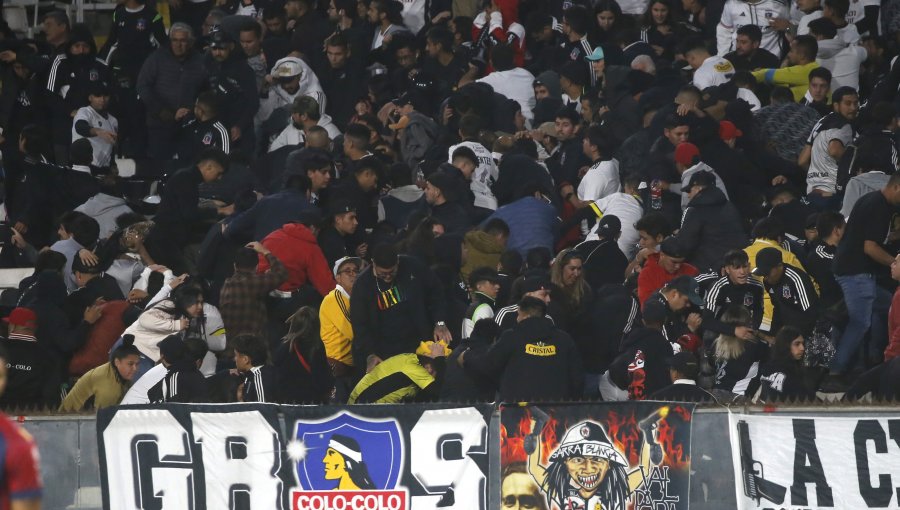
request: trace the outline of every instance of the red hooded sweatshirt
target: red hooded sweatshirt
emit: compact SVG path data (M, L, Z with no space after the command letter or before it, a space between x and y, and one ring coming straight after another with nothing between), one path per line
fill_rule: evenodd
M282 262L289 274L287 281L280 286L279 290L289 292L295 290L310 282L323 297L335 288L335 281L324 255L313 234L305 225L298 223L289 223L265 237L262 242L263 246L270 250L278 260ZM263 273L270 268L265 256L259 255L258 273Z

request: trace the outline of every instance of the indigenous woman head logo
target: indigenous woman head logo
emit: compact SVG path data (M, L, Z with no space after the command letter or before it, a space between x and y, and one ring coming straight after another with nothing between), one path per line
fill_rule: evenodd
M324 479L329 480L336 480L337 484L333 489L340 490L370 490L376 488L368 472L359 443L351 437L334 433L330 438L326 452L322 462L324 466Z

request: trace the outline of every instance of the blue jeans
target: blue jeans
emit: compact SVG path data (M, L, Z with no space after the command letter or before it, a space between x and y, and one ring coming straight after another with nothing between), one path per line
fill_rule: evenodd
M886 310L890 308L891 296L890 292L877 285L874 275L868 274L857 274L853 275L835 277L843 292L845 302L848 310L849 319L839 342L836 347L836 352L830 367L832 372L846 372L859 352L862 341L867 331L871 330L871 341L874 346L881 345L886 339Z

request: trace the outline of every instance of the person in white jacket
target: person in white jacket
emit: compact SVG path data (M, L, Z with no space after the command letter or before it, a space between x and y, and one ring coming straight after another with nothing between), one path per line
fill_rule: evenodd
M828 19L823 17L815 20L809 24L810 34L816 38L818 43L818 49L816 61L819 65L829 70L832 75L831 87L836 89L845 85L859 90L859 72L861 64L867 59L867 53L864 47L853 44L849 45L837 36L837 27Z
M272 74L266 77L266 83L274 83L269 88L267 97L260 101L260 106L254 119L254 124L257 130L272 114L277 109L291 105L298 96L309 96L316 100L320 107L320 111L324 111L326 104L326 96L315 73L302 59L294 57L286 57L277 61L272 70Z
M516 101L520 104L522 113L526 120L526 126L530 129L533 118L533 109L536 103L533 85L536 77L527 70L514 66L514 51L510 46L502 44L493 47L491 54L491 62L494 69L492 73L476 81L490 85L494 91Z
M717 45L718 55L723 56L734 49L734 45L737 29L744 25L753 24L759 26L762 32L761 47L777 56L782 54L781 42L781 33L771 24L778 19L787 21L789 17L789 8L787 2L780 0L761 0L754 2L750 2L742 0L727 0L724 6L720 22L717 28Z
M296 98L290 109L291 116L288 124L272 141L269 147L269 153L287 145L295 145L306 142L306 131L315 126L320 126L328 132L329 138L334 139L342 134L328 115L320 114L320 109L316 100L308 96L301 96Z

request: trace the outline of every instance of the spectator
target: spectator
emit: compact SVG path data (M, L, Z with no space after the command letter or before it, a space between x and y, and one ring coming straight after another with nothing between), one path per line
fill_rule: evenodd
M650 295L661 288L670 281L681 275L695 276L700 273L695 266L685 262L686 254L680 242L677 237L670 237L659 243L659 252L648 255L645 265L639 274L637 292L640 303L646 302Z
M752 24L746 24L738 28L736 32L734 51L725 54L724 58L731 62L737 71L751 71L762 68L778 68L780 64L778 57L768 50L761 48L762 32L759 26Z
M809 387L807 375L803 365L805 350L805 339L797 329L787 326L778 332L771 350L771 359L760 367L760 378L761 388L760 399L768 403L781 400L797 400L810 401L816 399L815 390Z
M762 277L764 286L772 301L774 312L774 316L771 331L778 331L782 325L791 325L795 327L807 336L811 334L818 318L818 292L808 275L801 269L792 266L783 262L781 252L774 248L765 248L756 255L756 265L752 271L755 276Z
M213 148L219 149L226 155L231 152L231 140L227 129L220 120L219 111L219 99L215 93L209 91L199 94L193 108L193 114L184 117L185 122L181 128L182 132L182 139L178 149L178 160L194 161L197 156L205 150Z
M496 301L500 286L498 273L494 269L487 267L477 267L470 275L468 281L471 297L471 302L465 313L462 325L462 340L470 337L476 323L483 319L494 319L497 307Z
M140 355L139 351L132 345L122 345L113 350L111 357L111 361L92 370L80 377L73 387L67 394L58 411L71 413L84 411L86 403L92 401L93 409L98 409L118 405L124 396L129 384L135 379Z
M702 91L709 87L721 85L728 82L734 75L735 69L729 60L717 55L711 55L703 39L692 39L686 42L682 52L689 65L694 71L692 84Z
M616 241L620 239L622 231L622 223L616 215L606 214L599 219L596 230L597 240L587 240L574 247L578 252L583 254L584 278L595 292L604 285L621 283L628 261Z
M275 388L278 401L285 403L327 403L333 395L337 402L343 403L345 398L335 386L335 379L331 375L335 372L328 370L332 360L326 360L326 351L323 347L323 338L319 336L320 329L315 310L309 307L302 307L289 318L288 333L274 352Z
M319 310L320 336L325 348L325 354L335 382L335 400L344 403L363 372L355 366L352 352L353 328L350 319L350 299L354 285L363 268L361 259L353 257L345 257L336 261L334 265L335 289L325 296Z
M275 369L268 364L268 351L267 347L260 337L248 334L240 334L235 337L233 341L234 359L236 368L242 380L237 389L236 400L240 402L277 402L277 396L278 388L275 381Z
M530 401L545 401L575 398L581 394L583 384L581 362L577 357L574 341L564 332L554 327L551 321L544 317L546 313L546 304L538 298L524 297L518 304L518 324L512 330L504 332L496 343L482 354L471 351L461 354L457 361L468 369L485 375L499 374L499 399L505 402Z
M210 387L198 367L206 352L206 345L202 340L195 338L190 338L183 340L177 335L172 335L163 339L156 348L160 354L160 362L166 369L164 376L146 392L151 403L205 403L210 401ZM136 374L136 381L141 377Z
M527 122L526 126L530 126L533 119L533 109L535 105L535 99L532 86L536 78L530 72L520 67L516 67L514 63L514 51L509 45L501 44L493 47L491 51L491 61L493 72L477 81L481 83L485 83L492 86L494 91L516 101L521 107L521 111Z
M755 338L747 340L735 336L724 334L720 334L713 343L713 353L716 369L714 388L735 395L743 396L750 398L754 396L759 387L759 365L769 359L770 346L768 341ZM729 325L751 327L749 312L740 306L729 308L722 316L722 322Z
M785 86L790 88L796 101L802 99L809 86L809 73L820 65L815 62L818 50L816 40L811 36L805 35L796 37L791 43L787 58L789 65L778 69L771 68L755 70L753 74L758 82L771 84L775 86Z
M695 355L689 352L678 352L669 361L669 376L672 383L650 395L650 400L685 402L710 403L717 402L716 398L709 392L697 385L697 379L699 372L699 364Z
M279 287L288 277L287 269L267 248L258 242L252 242L236 252L234 258L234 275L224 281L219 299L219 303L226 329L231 336L243 335L263 335L266 331L266 314L265 299L268 294ZM261 274L257 273L258 263L260 254L265 258L269 268Z
M111 163L118 136L118 120L109 113L107 109L110 98L110 91L108 85L102 82L92 82L87 91L88 106L80 107L74 116L71 137L73 142L81 138L89 138L93 151L93 165L103 168L108 168Z
M47 355L37 341L35 334L37 326L37 317L34 311L27 308L19 307L12 310L9 316L3 320L8 324L8 333L5 338L0 338L0 346L4 351L4 364L9 363L5 373L6 379L6 390L0 398L0 407L8 409L18 409L56 406L59 401L60 379L57 375L61 371L55 364L55 360Z

